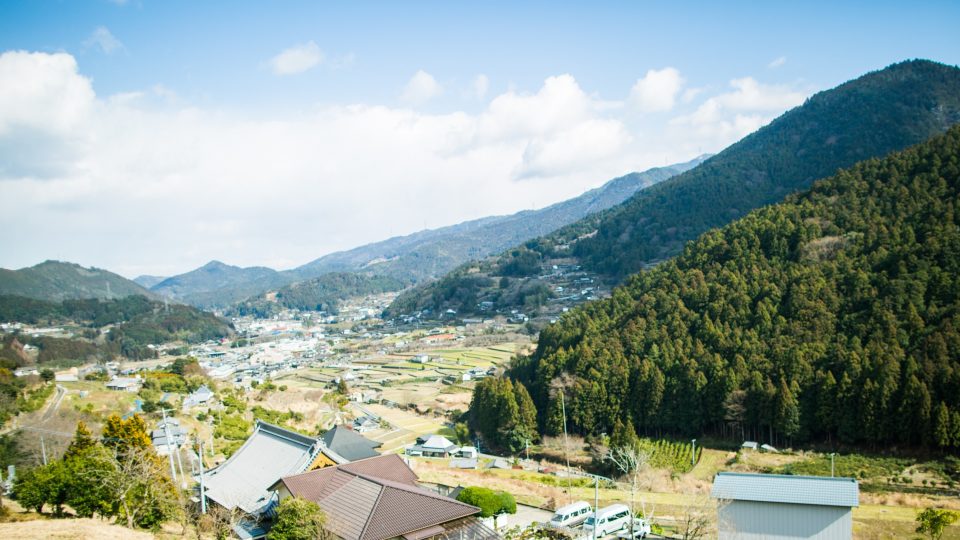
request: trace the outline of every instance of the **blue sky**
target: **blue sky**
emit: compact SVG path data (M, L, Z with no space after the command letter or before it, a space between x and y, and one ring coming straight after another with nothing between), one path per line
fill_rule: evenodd
M756 73L779 56L788 60L768 79L772 82L803 79L827 88L863 73L906 58L921 57L955 64L960 61L960 40L956 36L960 10L958 2L819 2L789 3L759 2L600 2L580 3L540 2L488 2L480 6L448 2L359 2L339 3L295 2L195 2L130 0L120 4L109 1L5 2L0 19L0 48L53 52L66 51L74 54L99 93L113 94L162 83L194 102L273 108L318 102L390 102L414 71L422 68L444 82L466 84L479 72L489 74L491 89L534 88L550 75L572 72L588 91L615 98L649 67L674 66L700 85ZM265 77L264 64L280 50L313 40L331 60L347 60L341 68L320 67L291 80ZM123 50L109 55L84 43L102 25L123 44Z
M214 258L241 265L296 266L333 250L473 218L547 205L596 186L616 175L718 151L818 91L903 59L919 57L960 64L960 2L855 2L757 3L733 2L449 3L190 2L131 0L125 2L6 2L0 5L0 154L0 196L23 201L18 210L0 218L0 266L17 268L52 257L106 267L125 274L182 272Z

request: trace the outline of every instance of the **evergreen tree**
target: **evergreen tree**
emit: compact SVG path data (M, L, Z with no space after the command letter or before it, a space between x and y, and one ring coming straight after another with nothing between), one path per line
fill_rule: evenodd
M933 437L933 441L936 446L942 449L949 448L952 444L950 417L949 411L945 403L942 400L937 407L934 417Z
M96 445L96 441L85 423L81 420L77 424L75 432L75 436L68 447L63 458L66 460L76 457Z
M569 432L583 434L611 433L629 417L641 432L729 434L740 422L744 435L761 440L781 437L797 441L836 439L845 444L960 447L960 315L960 214L955 207L960 196L960 125L927 142L885 158L866 161L815 183L809 191L789 196L783 203L761 208L720 229L711 230L687 245L681 254L631 278L608 299L586 304L541 331L536 352L507 374L527 387L547 432L560 433L563 421L553 384L563 378Z

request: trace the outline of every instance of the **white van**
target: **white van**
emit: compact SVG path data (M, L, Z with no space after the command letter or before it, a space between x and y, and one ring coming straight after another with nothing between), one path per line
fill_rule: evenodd
M635 518L634 521L632 538L629 522L620 533L618 533L617 538L624 540L634 540L646 538L651 532L651 526L645 519L639 518Z
M592 511L591 505L583 501L580 501L558 508L548 523L549 525L557 527L574 527L584 522Z
M621 504L614 504L599 510L592 515L589 516L585 522L583 530L588 534L592 535L594 527L596 527L598 538L614 533L628 526L631 515L629 508L625 505Z

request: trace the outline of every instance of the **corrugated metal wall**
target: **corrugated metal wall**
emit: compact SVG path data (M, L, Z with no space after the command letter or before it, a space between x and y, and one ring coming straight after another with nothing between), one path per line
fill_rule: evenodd
M746 501L724 501L718 510L719 540L764 540L810 538L821 540L849 540L852 535L852 512L850 508L842 507L803 505Z

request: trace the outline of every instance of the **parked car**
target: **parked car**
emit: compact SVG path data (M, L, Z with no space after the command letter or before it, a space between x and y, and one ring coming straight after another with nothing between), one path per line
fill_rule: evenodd
M593 509L589 503L583 501L580 501L558 508L547 524L557 527L574 527L580 525L586 520Z
M634 540L646 538L651 533L651 526L647 521L641 518L635 518L633 525L633 532L631 536L630 524L628 519L627 524L621 532L616 535L619 539Z
M598 538L604 536L620 531L629 524L629 520L631 516L630 510L626 505L620 504L614 504L596 511L586 519L583 529L586 533L592 535L595 526Z

